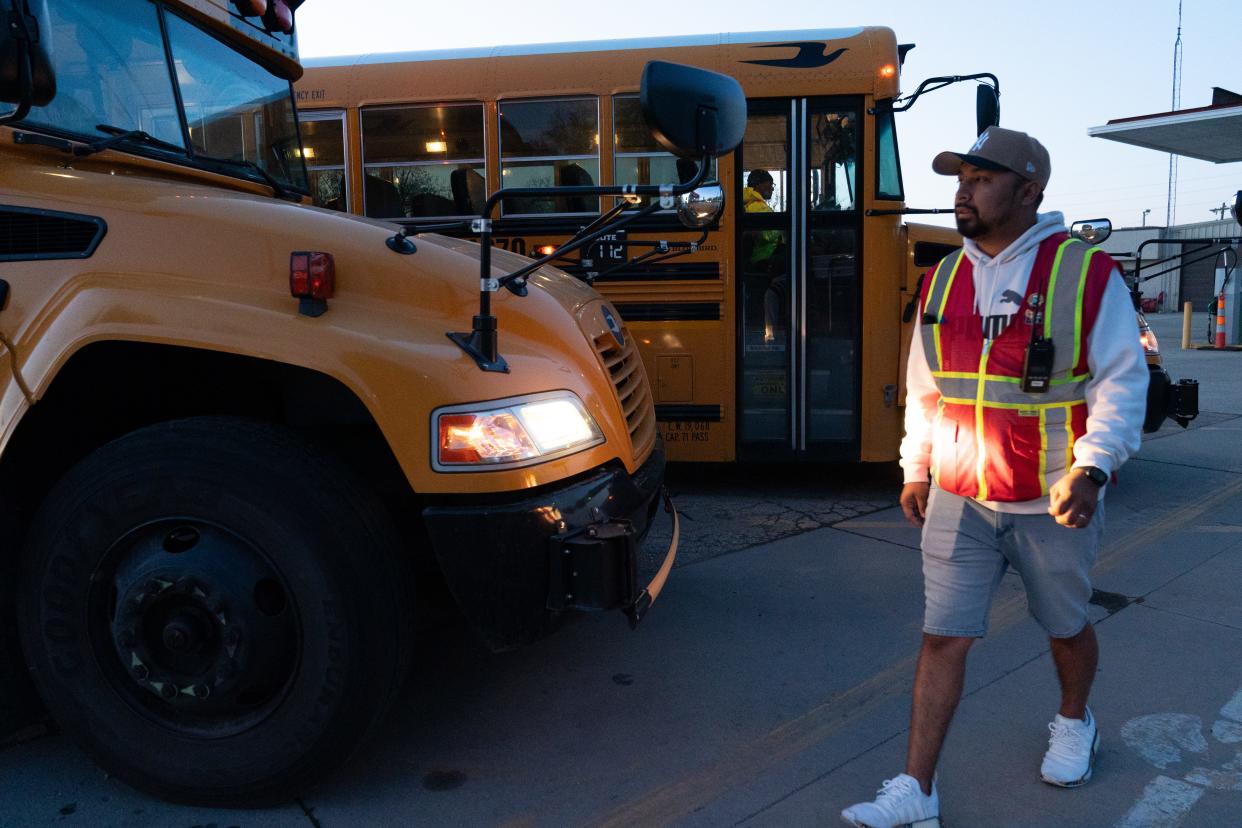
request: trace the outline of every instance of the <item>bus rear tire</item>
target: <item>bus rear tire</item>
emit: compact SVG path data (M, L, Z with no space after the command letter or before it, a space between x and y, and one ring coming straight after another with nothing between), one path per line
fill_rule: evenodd
M45 499L33 521L23 550L18 599L19 630L35 681L54 720L104 769L133 786L167 800L197 805L262 806L290 801L350 756L388 711L410 660L411 613L408 571L395 531L376 500L348 470L283 428L235 418L195 418L143 428L100 448L68 473Z

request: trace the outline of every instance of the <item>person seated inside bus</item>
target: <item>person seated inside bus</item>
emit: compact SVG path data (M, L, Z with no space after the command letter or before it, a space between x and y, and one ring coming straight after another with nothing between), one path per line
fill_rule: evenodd
M763 340L765 344L774 344L785 328L784 320L787 301L788 279L785 266L785 235L778 229L747 231L743 237L743 261L751 282L760 282L763 298ZM748 213L773 212L768 202L774 191L774 178L764 169L756 169L749 172L742 196L743 208Z
M364 178L364 210L366 216L376 218L384 218L405 217L405 211L401 196L396 185L390 181L375 175L367 174Z

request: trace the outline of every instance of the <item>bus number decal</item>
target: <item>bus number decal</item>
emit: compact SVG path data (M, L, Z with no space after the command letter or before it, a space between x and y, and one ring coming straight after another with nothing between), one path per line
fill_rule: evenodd
M515 237L511 238L498 238L494 239L495 244L500 248L522 255L526 255L527 247L525 239L520 237Z

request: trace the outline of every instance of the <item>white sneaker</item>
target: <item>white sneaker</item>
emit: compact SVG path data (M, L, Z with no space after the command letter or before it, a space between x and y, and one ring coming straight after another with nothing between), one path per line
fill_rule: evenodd
M1049 747L1044 757L1041 768L1041 778L1046 783L1062 787L1076 787L1084 784L1090 780L1100 741L1095 720L1088 707L1085 720L1069 719L1057 714L1048 727L1050 732Z
M855 804L843 810L841 816L848 823L859 828L940 828L938 794L934 780L930 796L923 794L918 781L904 772L893 779L884 781L875 801Z

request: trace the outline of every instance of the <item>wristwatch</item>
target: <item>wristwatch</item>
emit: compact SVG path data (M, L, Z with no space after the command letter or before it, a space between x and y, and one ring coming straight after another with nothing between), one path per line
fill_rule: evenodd
M1109 479L1109 474L1097 467L1092 466L1079 467L1089 479L1095 484L1100 487L1107 483Z

